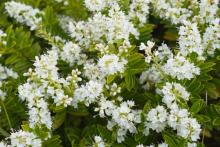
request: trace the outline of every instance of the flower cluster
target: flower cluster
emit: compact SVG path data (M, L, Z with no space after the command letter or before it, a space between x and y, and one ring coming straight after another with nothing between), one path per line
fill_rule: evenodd
M185 88L178 83L166 83L166 84L161 91L162 91L163 95L164 95L162 100L167 106L171 106L172 104L177 102L182 100L180 99L182 99L186 101L190 100L189 99L190 94L187 92Z
M15 18L18 22L23 23L28 26L29 26L31 30L36 30L39 24L42 20L41 16L42 14L39 9L34 9L30 6L17 2L13 1L10 2L8 2L5 4L5 8L10 17L11 17Z
M140 22L140 24L143 24L147 22L147 18L149 14L149 10L150 8L149 6L150 0L132 0L132 2L130 6L129 17L132 18L137 18Z
M179 80L187 79L191 79L197 75L201 74L200 73L200 69L193 64L195 63L190 63L184 56L178 55L172 58L168 59L165 65L163 65L162 70L167 74L174 78L177 78Z
M176 103L175 103L170 106L169 107L169 112L162 106L158 105L157 107L150 110L147 115L147 119L145 123L145 129L144 131L145 135L148 135L150 129L154 130L159 133L160 132L161 132L168 126L177 131L177 135L178 135L190 141L197 141L200 137L201 127L200 125L195 118L191 118L187 109L180 109L177 105Z
M128 131L133 134L137 132L135 125L141 122L141 118L140 117L141 111L139 110L133 110L132 107L134 107L134 102L132 101L125 101L118 105L112 101L107 100L104 98L102 98L99 103L99 107L96 108L95 111L99 111L100 118L101 117L111 117L111 118L108 122L107 128L110 130L113 130L115 126L119 127L117 130L117 140L119 143L123 141L124 141L126 135Z
M180 53L185 56L189 55L191 53L197 53L200 58L204 57L203 56L204 50L202 46L202 39L196 23L184 22L184 25L180 27L179 32L180 37L179 38L179 43Z
M108 15L104 15L99 12L95 13L92 17L87 20L89 21L81 21L74 23L70 22L69 25L69 30L71 37L75 39L79 44L88 48L90 44L98 43L102 43L105 41L101 39L104 37L108 42L112 41L121 40L119 39L129 40L129 35L134 35L137 39L139 35L139 34L137 30L134 26L130 21L128 16L124 14L124 12L120 10L120 7L116 4L115 3L109 11L108 10Z
M33 133L20 130L19 131L11 133L9 137L8 138L8 143L2 142L0 142L0 146L3 147L27 147L25 146L41 147L42 145L42 141L34 134Z

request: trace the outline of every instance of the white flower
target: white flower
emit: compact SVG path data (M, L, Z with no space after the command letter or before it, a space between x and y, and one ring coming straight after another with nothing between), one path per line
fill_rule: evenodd
M11 133L11 135L9 137L11 145L9 146L16 147L25 147L27 146L40 147L42 146L42 142L41 140L37 138L37 136L30 132L27 132L20 130L17 132Z
M177 78L179 80L187 79L191 79L195 76L200 74L200 69L194 65L195 64L189 62L187 59L180 55L178 55L173 58L168 59L166 64L164 66L163 64L162 70L167 74L173 77L173 78Z
M128 41L131 34L135 36L135 38L138 38L139 34L137 30L134 26L130 21L128 16L123 13L125 12L120 11L120 8L116 3L109 11L107 16L103 15L99 12L94 14L95 15L87 20L89 21L80 21L76 23L72 22L69 23L69 28L70 36L76 40L79 44L80 45L89 48L90 44L93 44L94 42L98 43L102 43L107 40L107 42L117 41L122 39ZM105 38L104 40L101 38Z
M179 27L179 34L180 36L178 40L179 40L180 52L183 56L186 56L193 52L198 54L199 59L204 59L203 55L204 51L204 49L202 45L202 39L196 23L192 23L187 21L188 22L184 22L184 25Z
M24 101L25 100L27 101L28 105L29 113L28 111L29 117L29 124L32 129L36 124L42 125L40 124L42 124L46 125L49 130L52 126L52 120L50 115L50 111L49 111L47 102L41 97L43 97L45 96L46 86L48 85L44 85L38 86L37 84L33 83L26 83L24 84L19 86L18 90L20 99Z
M188 142L187 145L187 147L197 147L197 144L196 143L192 143Z
M164 143L160 143L162 144L158 144L158 147L168 147L168 144Z
M209 23L213 21L216 17L218 15L217 13L219 9L218 3L219 5L219 0L201 0L199 6L200 9L199 14L199 23ZM197 17L196 15L195 18Z
M151 85L151 84L155 84L160 82L162 78L161 74L155 66L153 66L151 67L145 71L141 73L141 75L139 79L140 84L143 84L143 88L145 89L149 89Z
M91 80L100 79L100 80L104 78L106 76L102 74L99 67L94 62L90 60L86 60L88 61L84 64L84 73L83 71L84 76Z
M94 110L99 112L99 116L103 118L107 116L111 116L113 112L116 108L115 104L111 101L104 99L106 98L101 98L99 102L98 103L99 106L96 108L94 108L96 109Z
M88 106L92 103L93 103L101 96L103 89L103 84L98 82L99 81L92 81L92 80L88 82L84 85L83 85L75 90L74 95L73 103L84 102L86 106Z
M186 110L188 109L179 109L179 108L176 103L175 103L171 105L170 108L170 110L171 108L170 113L168 117L168 125L174 129L175 130L176 130L180 123L181 119L186 118L188 118L189 114L190 113Z
M185 0L168 0L170 1L164 0L152 0L151 2L154 10L158 16L159 15L162 19L163 18L170 20L171 20L171 23L176 24L182 23L183 22L189 19L189 18L192 14L192 10L188 9L183 7L185 3ZM191 2L191 6L197 5L196 4L195 0L192 0Z
M11 147L5 143L6 142L1 141L0 143L0 147Z
M117 87L119 86L115 83L113 83L113 84L109 86L110 85L106 85L106 88L110 91L110 95L113 96L115 96L121 92L121 87Z
M12 1L5 3L5 8L10 17L11 17L15 18L18 22L23 23L30 27L31 30L36 30L38 28L39 24L40 23L42 19L41 17L42 13L39 9L35 9L28 5L23 4L18 2Z
M57 51L53 50L50 51L46 54L45 55L41 55L40 58L36 56L35 59L35 64L34 62L35 69L35 73L41 80L41 78L44 79L50 79L57 80L58 78L58 68L56 67L58 58L58 55Z
M173 57L173 54L171 50L167 45L163 43L162 45L158 47L158 48L154 53L154 55L162 61Z
M147 42L147 46L143 43L142 42L139 48L139 50L144 50L146 55L148 55L145 57L145 61L148 63L150 63L152 59L152 51L151 51L155 44L154 42L148 41Z
M178 135L184 138L188 138L192 140L192 141L196 141L200 138L201 128L200 124L198 123L196 119L192 118L183 118L180 120L180 124L177 128L177 135Z
M182 99L186 101L190 100L189 99L190 94L189 94L183 86L178 83L168 83L167 81L166 85L163 86L162 90L161 90L163 94L163 98L162 101L169 107L170 107L172 103L177 101L178 103L180 99Z
M134 106L134 102L132 101L128 101L126 102L122 102L119 107L115 107L117 108L113 110L112 114L112 118L113 124L117 124L119 127L117 134L117 140L119 143L123 141L124 141L125 136L127 133L128 130L131 133L136 133L136 129L135 124L140 123L141 121L140 115L141 111L139 110L134 110L130 109ZM110 127L109 129L111 130Z
M106 6L107 4L107 0L85 0L84 3L85 1L85 6L91 11L99 11L103 10Z
M69 42L65 43L65 44L62 51L60 52L61 56L61 59L65 61L71 65L74 65L75 63L79 64L79 65L83 63L83 58L85 58L85 55L81 53L81 49L78 45L73 43L74 42Z
M149 13L149 8L150 10L149 6L150 0L132 0L131 5L130 3L129 17L134 18L138 18L141 24L143 24L147 22L147 18Z
M166 126L167 116L168 115L166 109L162 106L159 105L155 108L150 110L147 115L147 121L145 122L145 126L147 130L150 128L153 130L157 131L155 132L160 132L164 130Z
M68 27L70 22L72 22L73 24L74 21L71 17L63 15L59 15L58 18L59 16L59 24L62 29L67 33L68 33Z
M95 136L94 138L95 142L93 146L94 147L105 147L105 144L103 140L100 136Z
M69 105L71 105L73 98L68 96L69 95L65 95L63 89L57 89L54 91L55 93L53 97L54 101L55 104L59 106L60 105L64 105L66 107Z
M48 105L46 101L41 98L41 99L36 100L35 105L34 104L31 108L31 106L29 106L29 113L28 111L29 117L29 124L32 129L33 127L34 129L35 125L40 124L40 125L42 124L47 125L45 126L49 129L51 129L52 125L52 120L49 109L48 110Z
M203 46L205 49L208 55L213 56L214 56L215 51L216 49L220 49L220 28L219 24L220 20L219 18L215 20L207 27L203 36Z
M125 64L128 62L124 59L123 59L120 61L119 57L113 54L109 54L111 55L105 55L101 58L100 58L98 62L98 66L100 67L101 72L105 75L112 75L118 72L123 73L125 69Z
M102 98L99 103L99 107L94 110L99 112L100 117L111 117L111 118L108 122L107 128L110 130L112 130L114 126L118 126L117 133L117 140L119 143L123 141L124 141L126 135L128 131L131 133L136 133L137 130L136 129L135 124L137 124L141 122L141 118L140 117L141 111L139 110L133 110L132 107L134 107L134 102L132 101L121 102L119 106L116 105L113 101L109 101L104 98Z
M196 119L192 118L189 117L189 111L188 113L187 109L181 109L175 104L173 104L170 108L170 115L168 117L168 125L174 129L175 130L177 130L177 135L178 135L186 139L189 139L193 141L197 141L200 137L201 127L199 123L198 123Z

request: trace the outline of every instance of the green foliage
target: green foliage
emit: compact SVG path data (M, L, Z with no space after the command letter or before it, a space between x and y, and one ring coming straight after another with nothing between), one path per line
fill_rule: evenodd
M23 30L25 29L21 27L15 28L12 27L14 26L9 26L6 31L7 35L7 40L6 38L7 44L7 46L3 48L0 49L0 53L5 56L4 63L6 65L8 65L13 67L15 71L22 72L27 71L27 69L33 65L33 61L35 56L39 54L40 50L40 46L31 36L31 32Z

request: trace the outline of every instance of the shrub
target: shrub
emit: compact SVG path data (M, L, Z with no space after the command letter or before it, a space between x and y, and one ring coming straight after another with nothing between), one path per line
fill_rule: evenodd
M143 147L148 146L169 147L189 147L216 146L220 145L220 105L219 101L220 93L220 19L219 0L213 0L113 0L28 0L8 1L0 1L0 28L0 62L0 101L1 111L0 128L1 146L24 147L24 146L43 147L69 146L78 147L92 146L97 147Z

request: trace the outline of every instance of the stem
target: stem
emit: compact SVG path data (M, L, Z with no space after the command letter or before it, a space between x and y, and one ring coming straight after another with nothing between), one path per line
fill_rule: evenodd
M3 101L1 99L1 104L4 110L8 123L9 127L12 128L11 122L8 114L5 106Z
M204 128L202 136L202 143L204 144L205 132L205 128Z

